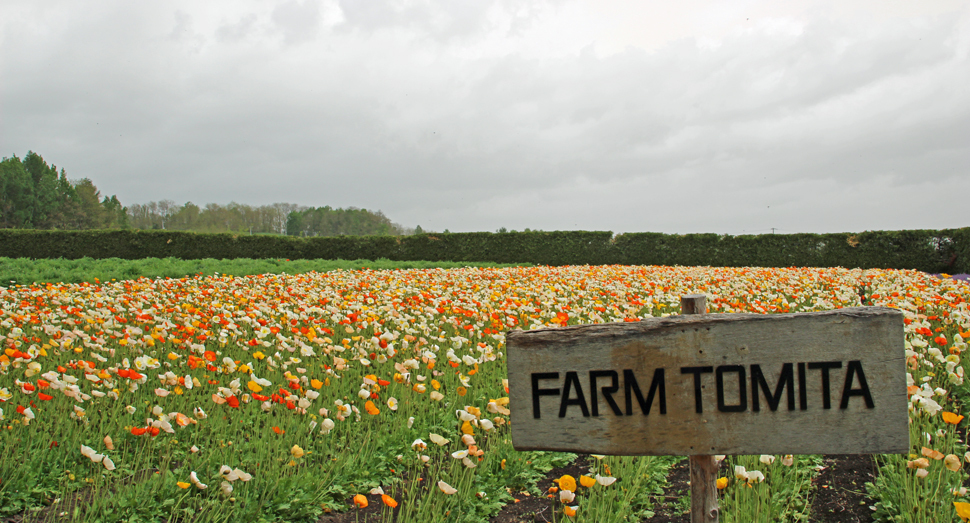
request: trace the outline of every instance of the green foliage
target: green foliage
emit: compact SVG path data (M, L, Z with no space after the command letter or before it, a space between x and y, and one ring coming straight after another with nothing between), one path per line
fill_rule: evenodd
M598 474L620 478L617 482L607 488L597 484L590 488L579 488L577 494L579 509L576 523L597 522L595 523L633 522L653 517L657 496L662 495L669 469L682 458L673 456L612 456L599 460L595 460L588 474L592 476ZM569 521L567 517L560 521Z
M22 160L16 156L0 160L0 228L81 230L134 228L148 230L191 231L213 233L286 234L302 236L375 235L400 234L406 232L403 227L390 221L383 213L354 208L305 208L291 203L278 203L256 207L233 202L224 206L212 203L200 207L190 201L181 206L170 200L123 206L116 196L103 196L90 179L67 181L65 170L47 164L41 156L29 151Z
M222 259L252 258L263 259L385 259L397 261L461 261L557 265L606 264L710 266L893 268L918 270L934 273L970 273L970 227L961 229L886 231L852 233L729 236L712 234L671 235L659 233L631 233L614 236L608 231L425 233L403 236L327 236L305 237L269 235L204 234L169 230L51 231L0 230L0 256L37 259L52 258L139 258ZM291 213L291 223L295 228L307 218Z
M959 488L966 474L956 474L946 470L940 463L931 463L931 472L925 479L916 478L915 470L906 468L907 457L898 455L882 455L878 457L880 465L879 472L874 483L867 483L867 492L876 500L873 521L878 522L913 523L935 523L947 521L960 522L953 509L952 501L965 501L965 499L951 494L952 489Z
M382 212L356 208L304 207L287 203L278 203L256 207L233 202L224 206L212 202L201 207L189 201L181 206L169 199L145 204L133 204L127 210L127 215L133 228L147 230L190 231L209 233L268 234L299 236L382 235L400 234L404 231L403 227L393 223Z
M48 165L40 155L29 151L22 161L16 156L0 160L0 228L87 229L123 228L127 226L127 212L115 196L103 197L91 181L87 178L74 182L68 181L64 169L58 173L54 164Z
M287 226L287 215L300 208L296 204L278 203L256 207L232 202L224 206L213 203L200 207L190 201L181 206L170 200L162 200L145 204L133 204L127 208L127 215L133 228L147 230L191 231L211 233L278 234L284 234Z
M760 462L759 456L731 456L727 466L728 475L734 472L736 466L745 467L748 472L757 470L764 474L764 481L747 481L737 478L729 478L730 485L724 490L720 492L721 500L720 504L722 519L726 523L744 523L752 521L779 522L789 522L808 521L811 502L812 481L817 474L817 469L821 464L820 456L793 456L794 464L790 466L784 465L779 458L769 463Z
M286 234L296 236L387 235L400 233L400 228L396 226L380 211L372 212L365 209L349 208L345 209L327 207L309 208L290 212L287 221Z
M633 233L620 235L615 239L616 262L628 264L704 266L815 267L877 268L914 269L929 272L970 272L970 228L940 230L867 231L862 233L798 234L774 234L734 236L710 234L669 235L658 233Z
M126 260L118 258L102 259L84 258L76 260L60 259L31 260L26 258L0 258L0 287L13 283L22 284L45 283L74 283L134 279L145 277L181 278L202 275L224 274L238 276L262 274L300 274L310 272L326 272L336 270L360 270L454 268L467 266L484 267L494 267L502 265L486 262L456 262L392 261L384 259L330 260L323 259L305 260L260 259L212 259L190 260L149 258L136 260Z
M398 238L397 254L386 256L391 259L412 260L416 259L437 260L449 260L466 259L476 261L493 261L499 263L526 262L547 265L560 265L603 264L611 262L611 246L612 233L607 231L555 231L551 232L529 231L531 232L507 233L475 232L469 233L426 233Z

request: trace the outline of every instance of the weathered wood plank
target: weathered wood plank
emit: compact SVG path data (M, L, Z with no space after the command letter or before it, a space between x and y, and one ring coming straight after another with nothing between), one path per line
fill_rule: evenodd
M557 450L619 455L890 453L907 451L909 444L902 313L891 308L861 307L814 313L764 315L748 314L711 314L648 318L640 322L589 325L531 331L514 331L506 335L513 443L518 450Z

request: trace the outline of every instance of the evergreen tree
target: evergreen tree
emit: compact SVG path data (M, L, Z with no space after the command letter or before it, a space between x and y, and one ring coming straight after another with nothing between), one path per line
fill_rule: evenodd
M228 205L208 204L203 208L190 202L180 206L170 199L124 207L116 196L103 196L90 178L69 181L64 169L58 171L55 165L49 164L38 154L29 151L23 160L15 156L0 160L0 228L85 229L124 228L183 230L206 232L225 232L316 236L404 234L411 232L390 221L382 212L356 208L306 207L288 203L278 203L256 207L232 202Z
M33 227L34 215L37 205L31 176L26 170L21 160L15 156L11 158L4 158L0 164L0 227L9 228L28 228Z
M100 192L90 179L84 178L77 182L75 186L79 199L80 204L79 229L96 229L103 228L106 218L106 213L102 206Z
M22 160L15 156L0 161L0 228L77 229L126 227L128 218L127 212L115 195L101 199L100 192L90 179L86 178L76 182L69 181L64 168L58 173L56 166L45 161L39 154L29 151Z

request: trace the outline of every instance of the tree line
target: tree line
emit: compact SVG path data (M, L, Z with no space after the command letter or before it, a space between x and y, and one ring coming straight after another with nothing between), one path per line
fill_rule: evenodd
M224 206L213 203L200 207L190 202L180 205L169 199L145 204L133 204L127 208L130 225L138 229L161 229L215 233L224 232L255 234L283 234L299 236L378 235L399 235L414 232L392 222L381 212L355 208L307 207L289 203L276 203L271 205L253 206L233 202Z
M54 164L48 165L40 155L29 151L22 160L16 156L0 159L0 228L57 229L104 229L128 227L128 215L116 196L104 197L90 179L68 180L64 169L58 170Z
M22 160L16 156L0 160L0 228L81 230L122 228L175 230L214 233L223 232L253 234L283 234L300 236L379 235L411 234L416 231L394 223L381 212L355 208L309 207L287 203L253 206L233 202L226 205L210 203L202 207L190 202L180 205L170 199L124 207L115 195L102 197L100 192L90 179L69 180L63 167L59 172L53 164L48 165L39 154L29 152Z

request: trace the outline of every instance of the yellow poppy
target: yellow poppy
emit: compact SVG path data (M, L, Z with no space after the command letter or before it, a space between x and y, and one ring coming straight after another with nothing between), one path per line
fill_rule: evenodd
M964 502L953 502L956 512L963 522L967 522L970 518L970 503Z
M560 488L565 490L574 491L576 490L576 481L574 477L568 474L560 477L557 481Z

